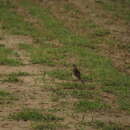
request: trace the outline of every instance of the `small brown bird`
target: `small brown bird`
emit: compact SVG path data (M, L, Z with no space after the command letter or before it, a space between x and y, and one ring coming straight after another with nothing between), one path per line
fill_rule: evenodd
M73 66L73 72L74 76L84 84L84 82L81 78L81 74L76 65L74 63Z

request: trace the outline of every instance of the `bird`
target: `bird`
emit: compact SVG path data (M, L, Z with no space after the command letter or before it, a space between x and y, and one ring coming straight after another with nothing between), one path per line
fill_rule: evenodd
M81 81L82 84L84 84L84 82L81 78L81 74L76 65L74 63L73 65L73 73L76 78L80 81Z

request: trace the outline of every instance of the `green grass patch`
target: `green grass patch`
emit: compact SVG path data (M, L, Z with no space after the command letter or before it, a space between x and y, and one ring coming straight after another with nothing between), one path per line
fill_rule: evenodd
M70 92L71 96L76 98L79 99L92 99L98 95L98 93L97 95L94 91L92 92L89 90L90 91L86 90L72 90L74 91Z
M58 100L62 98L67 98L69 96L69 91L66 90L63 90L61 89L60 91L58 88L53 90L53 94L52 97L54 99ZM54 96L56 96L54 97ZM55 95L54 95L55 94Z
M4 82L15 82L13 83L18 82L21 81L17 78L20 76L28 76L30 74L26 72L13 72L11 73L5 76L8 76L3 80L1 81Z
M128 87L130 84L130 76L124 73L119 72L112 64L111 60L107 58L99 56L91 52L89 51L91 50L86 51L82 48L83 49L79 48L81 49L75 51L79 54L80 58L80 66L81 64L83 68L87 68L90 72L91 70L91 75L88 76L91 76L92 81L94 81L98 83L100 83L104 86L112 86L116 88L118 88L118 86L122 86L124 89L128 88ZM85 72L85 69L84 70Z
M59 60L60 62L62 58L62 61L64 59L64 55L62 54L63 55L59 55L59 53L58 49L50 48L45 48L45 49L38 47L39 48L34 48L30 50L32 62L34 64L46 64L51 66L55 66L58 62Z
M103 29L96 29L94 33L93 31L93 35L96 36L100 36L98 37L109 35L111 33L107 30Z
M34 46L26 43L20 43L19 45L19 49L29 50L30 49Z
M46 73L51 77L56 78L62 80L72 80L72 73L65 69L63 70L58 69L60 70L51 71Z
M71 89L74 90L72 89L79 90L83 90L87 89L87 87L81 83L79 82L80 83L76 82L74 83L68 82L64 83L59 83L59 85L58 86L63 89L67 89L65 90L69 89L67 90Z
M45 32L44 35L45 38L49 40L49 39L54 40L52 39L57 39L62 43L66 44L67 45L74 45L87 46L88 43L89 45L89 40L85 37L81 37L73 34L69 29L65 28L63 24L50 14L49 10L42 7L42 8L37 4L32 2L26 1L21 1L20 4L22 6L27 9L28 9L29 13L36 18L42 21L40 22L41 26L41 29L42 27Z
M98 97L99 96L98 92L93 91L94 88L95 90L95 85L93 84L87 84L86 82L86 85L84 85L79 81L75 81L77 82L68 82L58 83L54 86L49 89L53 92L52 97L54 99L58 100L62 98L68 98L72 97L70 98L85 99L94 99ZM91 89L93 90L90 90Z
M93 92L92 93L93 89L95 89L95 85L93 84L83 84L79 81L80 82L69 82L59 83L54 87L51 88L52 91L53 89L53 93L54 91L57 95L65 97L69 95L76 98L93 98L93 95L98 95L98 92ZM92 90L90 90L91 88Z
M99 111L104 110L107 108L107 105L98 101L88 101L83 100L79 101L79 102L75 104L75 107L78 112L84 112L93 111L91 112L95 111Z
M15 97L16 96L6 91L2 90L0 90L0 104L8 104L14 102L12 101L19 99Z
M5 44L0 44L0 48L5 48ZM2 39L1 38L1 40L2 40Z
M7 97L11 95L9 92L4 91L0 91L0 97Z
M19 82L18 75L16 73L12 73L8 75L7 78L6 78L1 82L9 82L14 83Z
M20 48L23 49L24 49L30 53L31 61L33 64L43 64L52 65L50 66L55 65L55 62L56 58L55 60L54 55L56 55L54 51L53 53L53 48L48 49L50 48L44 48L44 46L35 46L37 47L33 46L24 44L20 44Z
M104 0L106 1L102 1L101 6L102 6L104 10L111 12L112 15L113 13L113 16L119 17L124 19L125 20L129 21L130 19L130 12L129 14L130 10L129 8L130 4L129 0L123 1L122 0L116 1L112 1L108 0L110 1Z
M16 73L12 73L17 76L26 76L31 75L27 72L20 72L22 71Z
M51 114L42 114L42 112L40 110L36 109L24 109L20 112L11 114L10 116L9 114L9 118L15 120L20 120L29 121L27 120L34 121L45 121L49 122L50 121L54 121L63 120L63 118L60 118L55 116Z
M5 58L1 57L3 58L0 58L0 64L3 65L16 66L23 64L19 61L15 59Z
M52 97L56 96L55 98L59 99L62 98L66 98L70 97L80 99L93 99L99 96L98 92L96 92L92 90L92 91L88 89L93 89L93 86L91 85L86 86L81 83L58 83L57 85L51 88L51 91L53 91L53 93Z
M54 47L47 47L47 45L41 44L35 45L37 46L33 45L20 44L19 48L20 47L22 49L24 49L30 53L31 61L34 64L45 64L50 66L54 66L58 64L69 64L66 61L68 57L69 59L70 55L72 55L72 52L68 51L68 47L52 48ZM54 76L56 76L56 71L54 75L54 72L53 74L49 74ZM60 74L63 72L59 72L59 74L63 75L64 74ZM50 46L49 44L48 46Z
M128 112L130 115L130 96L126 98L126 97L119 98L118 102L120 109L124 110Z
M82 90L87 91L87 89L95 89L96 85L97 84L91 83L92 84L88 84L86 81L85 84L83 84L79 81L78 80L76 81L70 82L66 82L57 84L58 88L65 90L73 90L71 91L76 90L76 91L80 90L78 91Z
M86 20L88 21L83 21L80 23L80 27L84 29L94 29L98 27L97 23L96 25L92 20Z
M6 65L15 66L23 64L18 60L14 58L11 57L16 56L18 55L13 51L10 49L4 47L0 47L0 64L2 65Z
M112 78L114 79L107 80L102 83L106 86L102 87L103 92L104 91L110 93L112 93L120 97L120 96L128 98L129 97L130 89L129 90L130 82L130 77L124 74L125 75L118 75L115 77Z
M15 12L16 6L14 3L15 2L10 2L4 3L6 2L1 2L0 9L0 17L1 15L0 20L1 22L5 24L2 24L2 29L4 29L14 34L21 35L32 35L34 34L34 30L35 30L31 24L27 22L24 21L24 17L22 16L20 16Z
M96 129L109 130L123 130L126 128L118 124L112 122L106 123L99 120L95 120L94 122L89 122L88 125L91 126Z
M117 96L118 97L117 100L118 105L119 103L119 108L128 112L129 114L130 112L130 97L129 92L130 94L129 84L126 84L129 82L124 82L122 78L121 81L116 82L111 84L111 81L108 85L107 83L107 86L102 87L102 89L104 92L111 93Z
M34 130L62 130L60 129L64 130L67 129L67 126L62 125L58 123L47 123L43 122L45 123L40 123L32 128L34 128Z

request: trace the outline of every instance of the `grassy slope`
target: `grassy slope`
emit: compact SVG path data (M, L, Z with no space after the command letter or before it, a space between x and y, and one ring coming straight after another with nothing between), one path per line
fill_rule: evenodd
M52 14L51 9L42 7L38 4L28 0L23 0L16 3L0 4L1 7L0 10L1 19L0 20L2 24L2 28L12 34L23 35L31 36L34 40L34 45L28 45L25 43L20 44L19 48L27 51L30 55L31 60L32 64L43 64L48 66L58 68L54 71L50 72L45 72L52 78L61 80L60 83L52 82L52 86L48 86L49 91L53 92L52 100L58 102L62 101L62 97L66 98L62 108L62 103L59 109L64 109L67 113L69 104L71 109L75 114L81 113L94 112L98 112L99 114L103 112L107 113L115 111L123 114L124 112L130 114L130 88L129 90L130 82L130 76L126 73L117 71L119 70L113 66L112 61L110 57L101 56L98 52L98 47L101 40L105 41L106 36L110 33L94 24L87 23L88 28L95 27L97 28L93 32L84 34L80 34L74 33L74 30L68 28L64 21L56 17ZM73 62L80 66L83 71L83 76L87 81L85 87L79 83L69 82L72 81L70 68ZM96 122L91 124L97 127L104 127L104 129L111 127L111 124L103 124ZM110 95L114 96L114 103L106 102L104 94L109 97ZM34 128L39 130L47 127L46 123L42 123ZM123 15L121 12L119 17L129 20L129 16L126 11ZM111 10L111 6L109 2L102 6L106 9ZM112 7L112 10L116 14L111 14L115 16L120 10L113 10L116 7ZM76 99L76 102L69 102L67 98ZM19 7L24 9L23 13L17 12ZM49 124L48 129L52 127L56 129L55 124ZM30 17L33 19L37 19L36 23L31 22L29 19ZM81 122L77 125L80 125L85 129L85 124ZM72 9L67 5L65 9L72 11ZM34 113L34 119L40 116ZM30 120L28 116L31 116L30 112L27 116L27 121ZM120 127L117 125L112 125L112 127ZM77 26L81 26L79 21ZM65 84L61 81L65 79ZM3 52L0 48L1 55ZM23 15L26 11L27 15ZM9 66L11 64L6 62ZM85 36L89 33L88 37ZM95 40L94 44L91 43ZM114 108L113 105L118 107ZM108 100L113 100L112 98ZM5 49L6 53L8 53ZM22 118L18 117L22 120Z

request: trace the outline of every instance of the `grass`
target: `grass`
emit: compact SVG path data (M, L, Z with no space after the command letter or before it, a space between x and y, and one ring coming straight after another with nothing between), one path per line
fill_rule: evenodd
M3 47L4 49L5 45L6 44L0 44L0 48ZM2 39L1 38L1 40L2 40Z
M122 130L126 128L118 124L110 122L108 123L103 122L99 120L95 120L97 121L91 122L90 121L89 125L97 129L108 130Z
M130 44L126 44L122 45L123 44L118 44L118 47L121 49L126 49L129 53L130 51Z
M62 83L58 85L63 89L70 89L74 90L72 89L78 90L82 90L83 88L83 90L88 88L86 87L82 84L81 83L77 83L65 82L67 83Z
M15 83L20 81L18 78L18 77L23 76L28 76L30 74L26 72L13 72L9 74L8 74L6 78L3 80L1 81L4 82L10 82Z
M62 56L59 55L58 57L58 51L57 53L58 49L48 48L44 49L44 50L41 48L33 48L31 51L31 55L32 63L35 64L46 64L52 66L54 66L57 62Z
M81 19L82 22L80 24L80 18L76 22L76 16L81 15L80 10L72 4L66 3L63 7L65 11L67 19L69 14L73 19L76 26L72 23L78 31L73 31L73 25L72 29L66 26L65 20L63 21L51 12L49 8L45 7L45 8L31 0L21 0L21 1L2 3L0 3L0 22L2 25L2 29L16 35L26 35L33 38L34 43L30 45L27 43L21 43L18 49L27 51L30 55L30 57L32 64L42 64L56 68L55 70L51 71L46 70L46 74L53 79L58 79L60 83L56 83L44 78L43 80L44 84L42 87L43 91L49 90L49 94L53 96L53 99L60 99L58 100L53 100L58 107L59 103L61 108L65 110L63 112L70 114L68 110L73 111L73 103L76 110L75 113L79 111L81 115L84 113L98 112L99 113L103 111L105 112L109 109L111 112L109 101L105 103L101 97L102 93L112 94L116 96L116 102L120 109L124 112L130 112L130 97L129 95L130 77L128 74L121 72L114 66L112 61L110 57L103 56L99 55L97 50L103 50L100 46L103 42L103 45L110 44L112 50L115 44L120 43L112 38L114 33L108 30L110 29L104 29L104 25L100 26L97 23L94 18ZM44 113L40 110L34 109L23 109L21 112L14 113L9 116L12 119L17 121L21 120L28 121L37 121L34 129L38 130L47 129L64 129L61 124L56 123L62 119L49 113ZM15 52L9 49L5 48L2 44L0 47L0 65L21 65L22 63L15 58L16 54ZM101 6L107 8L111 12L113 16L126 18L128 16L127 11L122 11L121 5L115 5L114 1L109 1L105 4L106 0L102 2L98 2L98 4L102 4ZM81 70L82 78L87 82L84 86L78 81L74 81L71 74L72 72L72 67L73 61ZM18 72L16 73L12 73L8 75L4 82L11 82L15 83L19 82L19 76L26 76L30 74L23 72ZM119 129L115 124L110 124L99 122L95 122L95 127L106 129ZM9 97L8 93L0 92L3 101L4 97ZM120 46L120 49L128 49L129 51L129 46ZM71 102L72 106L67 107L69 103L70 98L75 100ZM29 19L35 19L38 21L34 23ZM22 8L23 12L19 12L17 8ZM47 88L50 84L55 87ZM72 125L75 126L75 121L72 121ZM108 3L107 7L103 5ZM93 15L97 12L92 12ZM80 34L80 27L82 30ZM110 4L114 2L114 5ZM117 7L121 7L118 10ZM64 83L63 80L67 80ZM63 101L60 105L60 103L63 99ZM22 15L25 13L27 15ZM113 24L112 22L108 24ZM48 82L44 82L46 80ZM67 105L64 103L68 103Z
M130 20L129 10L129 6L130 4L129 0L123 1L119 0L121 1L116 2L114 1L102 1L101 5L103 8L104 9L111 12L113 15L124 19L128 21Z
M95 111L99 111L104 110L107 108L107 105L98 101L92 101L80 100L79 102L75 104L75 107L78 112L86 112L93 111L91 112Z
M119 104L119 108L128 112L129 114L130 112L130 102L129 104L130 100L129 92L130 94L129 86L125 85L114 85L116 86L112 85L111 86L107 86L101 89L104 89L102 90L108 93L111 93L117 96L118 96L117 104L118 103Z
M94 33L93 32L93 37L95 35L96 36L100 36L98 37L105 36L106 36L110 34L111 33L107 30L100 29L96 29Z
M99 94L99 92L94 92L93 89L94 89L96 88L92 85L91 84L89 85L85 84L87 85L83 85L83 84L79 82L80 83L67 82L65 83L59 83L55 85L55 86L51 88L51 90L53 93L53 97L57 98L56 99L68 98L72 97L70 98L83 99L93 99L98 98ZM90 90L91 88L92 90Z
M4 91L0 91L0 97L6 97L12 95L8 92Z
M33 36L32 28L31 24L27 22L23 21L23 17L18 15L17 14L14 10L17 8L15 4L13 3L15 2L11 2L7 3L1 2L1 3L0 7L1 5L0 13L1 17L0 20L2 23L4 22L4 24L3 24L2 25L2 29L7 30L14 34L28 35L32 34Z
M92 85L94 84L90 85L92 84L88 85L84 85L78 81L79 82L71 82L57 83L52 87L50 87L52 88L49 90L53 92L52 97L55 101L55 99L58 100L66 98L67 99L71 98L80 99L90 99L95 98L99 96L99 93L97 92L90 92L92 91L88 89L95 89L95 86ZM92 96L95 95L97 96Z
M89 40L84 37L80 37L76 35L75 35L68 30L70 29L65 28L62 23L57 20L57 19L50 15L50 13L48 9L43 8L39 8L39 5L35 4L31 2L26 1L22 1L21 0L20 5L29 10L29 13L36 18L41 20L40 25L41 23L41 28L43 27L44 29L42 30L45 30L44 35L46 39L47 40L52 39L50 40L54 39L58 39L61 43L63 43L67 45L78 45L87 46L87 43L89 47Z
M53 65L55 63L49 59L49 57L52 58L50 56L52 55L48 54L49 52L49 48L47 49L48 48L44 49L42 47L38 46L37 47L29 45L24 44L20 44L20 46L18 46L22 49L23 49L27 50L30 54L31 56L31 60L33 64L44 64L42 63L47 64Z
M16 73L12 73L17 76L28 76L30 74L27 72L20 72L22 71Z
M101 43L98 43L97 39L98 41L98 37L103 40L105 39L102 39L106 36L110 35L112 33L108 30L110 29L105 29L101 26L100 26L93 21L91 20L87 20L85 21L84 19L83 22L82 20L79 26L79 27L85 31L84 33L86 33L86 31L84 30L88 30L90 32L86 34L87 36L91 38L91 43L92 41L92 37L94 37L95 41L96 44L95 45L97 44L101 44L102 41L99 42Z
M34 121L44 121L48 122L53 121L63 120L63 118L60 118L55 116L51 114L42 114L42 112L40 110L36 109L31 109L28 108L24 109L20 112L14 113L10 115L9 116L10 119L16 120L20 121L19 120L29 121L27 120Z
M120 98L118 101L119 106L121 110L129 111L128 112L130 115L130 97L122 97L124 98Z
M65 98L69 96L69 91L61 90L56 89L52 91L54 92L52 96L53 98L53 100L60 100L61 98ZM54 94L55 94L55 95L54 96Z
M65 11L71 13L73 13L70 15L73 15L74 12L76 14L81 14L81 11L75 7L75 5L71 3L72 4L65 3L64 6Z
M47 73L50 77L56 78L60 80L72 80L72 74L68 71L64 69L65 70L62 70L58 69L60 70L51 71Z
M79 99L93 99L94 97L94 95L97 95L93 92L91 92L87 90L74 90L71 92L71 96L76 98Z
M23 44L20 44L19 48L24 49L28 52L30 53L31 61L34 64L45 64L49 66L55 66L56 64L59 65L57 64L61 65L60 64L66 65L70 63L65 62L72 53L70 52L68 52L68 47L62 47L58 48L50 47L51 46L51 42L49 45L49 42L47 46L46 44L40 45L39 44L36 46L27 45Z
M19 81L18 77L16 73L12 73L8 75L6 79L3 80L3 82L10 82L14 83L19 82Z
M34 130L62 130L60 129L64 130L68 127L63 125L62 125L58 123L41 123L39 124L35 126L34 125Z
M0 47L0 57L1 55L0 60L0 65L4 65L17 66L22 64L18 59L14 58L11 58L17 55L16 54L13 50L3 47Z
M12 101L19 99L15 97L16 96L6 91L2 90L0 90L0 105L3 104L8 104L14 102Z
M32 45L25 43L20 43L19 45L19 49L22 49L27 50L32 49Z

